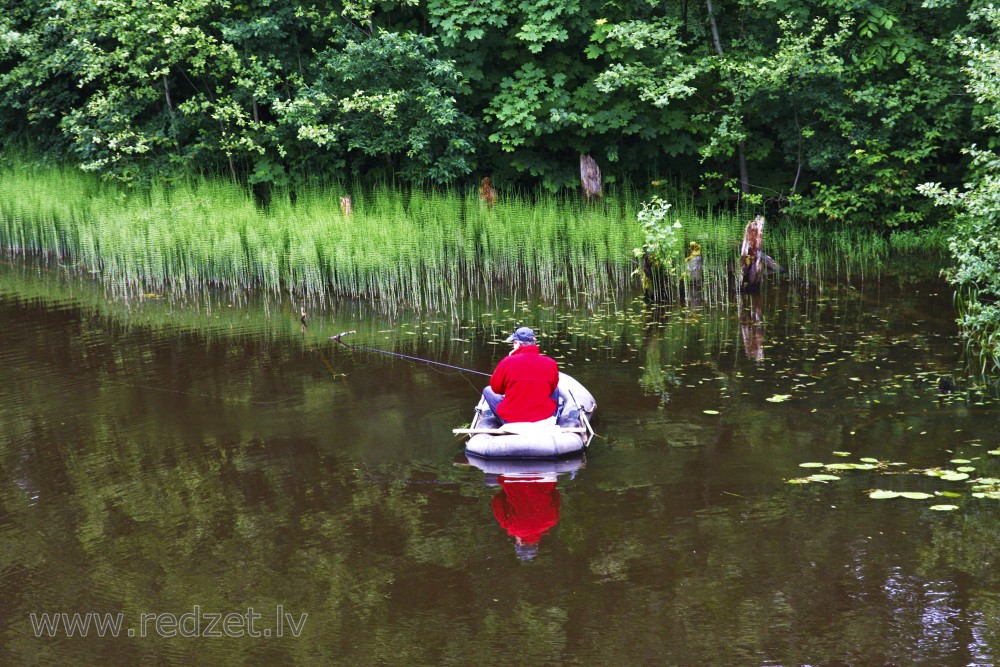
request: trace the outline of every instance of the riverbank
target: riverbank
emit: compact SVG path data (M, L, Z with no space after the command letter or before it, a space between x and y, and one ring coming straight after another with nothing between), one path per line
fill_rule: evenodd
M628 189L607 194L597 205L583 203L576 196L536 192L500 192L494 205L486 205L475 190L369 188L333 181L292 192L275 192L267 206L260 206L245 188L220 179L196 178L137 190L106 182L74 168L43 165L5 155L0 168L0 246L11 255L53 255L64 265L92 274L121 294L196 292L210 286L233 290L288 291L305 297L348 296L421 309L448 309L463 296L489 294L496 286L519 287L549 303L579 294L608 294L637 282L633 249L642 245L642 232L636 218L641 195ZM777 220L765 230L768 252L794 275L808 276L859 270L885 260L894 242L864 229L801 227ZM669 218L681 227L674 250L680 261L689 241L699 242L705 259L706 299L724 299L748 213L699 211L675 197ZM342 206L342 197L352 198L349 211ZM900 235L897 246L911 242Z

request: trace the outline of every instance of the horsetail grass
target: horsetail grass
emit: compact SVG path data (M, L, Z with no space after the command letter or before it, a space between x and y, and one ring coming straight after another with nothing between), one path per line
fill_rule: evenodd
M518 191L501 193L493 207L481 202L475 191L420 189L405 192L385 184L363 189L354 183L332 181L298 189L295 193L277 190L263 209L244 188L224 180L196 177L135 191L69 168L39 165L19 156L1 155L0 160L0 247L10 254L48 255L100 276L109 287L124 294L171 291L183 294L211 288L295 293L314 300L337 295L380 301L392 308L402 305L422 310L452 310L467 297L489 297L496 288L520 289L542 301L568 301L620 292L635 284L632 249L642 245L637 193L624 189L590 205L574 194ZM851 270L885 256L889 248L859 231L776 227L765 232L765 250L798 277ZM706 304L728 300L728 278L737 262L746 214L698 210L693 203L678 200L670 214L680 222L684 243L676 248L679 267L688 241L698 241L703 249ZM351 196L352 212L341 210L340 198ZM684 276L678 272L670 289L679 293Z

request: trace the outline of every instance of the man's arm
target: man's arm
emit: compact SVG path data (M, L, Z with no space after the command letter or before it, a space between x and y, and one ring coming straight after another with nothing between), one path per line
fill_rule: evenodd
M507 375L505 363L509 357L506 357L500 361L490 378L490 385L493 391L502 395L506 393Z

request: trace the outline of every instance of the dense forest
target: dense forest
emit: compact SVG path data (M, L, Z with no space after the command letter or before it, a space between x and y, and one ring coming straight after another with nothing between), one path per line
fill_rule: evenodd
M997 321L1000 189L996 155L1000 14L991 4L953 0L725 0L605 3L588 0L527 0L492 6L453 0L298 2L284 0L6 0L0 13L0 137L127 184L208 172L262 189L295 185L316 176L417 184L467 184L489 175L498 186L561 189L577 185L582 154L596 159L606 183L675 182L693 199L710 205L741 199L807 222L874 225L877 229L918 229L958 222L952 237L958 269L952 278L973 296L966 323Z

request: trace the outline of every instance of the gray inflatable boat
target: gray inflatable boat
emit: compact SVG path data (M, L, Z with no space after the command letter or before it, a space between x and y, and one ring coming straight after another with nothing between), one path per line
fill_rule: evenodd
M469 428L453 430L457 434L466 434L470 436L465 448L467 453L483 458L538 459L554 459L578 454L586 448L594 434L589 422L597 405L594 397L575 379L564 373L560 373L559 390L559 408L556 416L539 422L502 423L491 411L482 397L475 408L475 415Z

